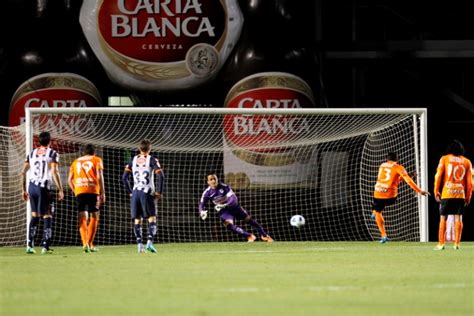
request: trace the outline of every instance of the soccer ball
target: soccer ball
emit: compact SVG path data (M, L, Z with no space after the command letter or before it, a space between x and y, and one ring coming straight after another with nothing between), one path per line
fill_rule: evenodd
M299 215L293 215L290 220L290 224L294 227L299 228L305 225L305 218L303 216Z

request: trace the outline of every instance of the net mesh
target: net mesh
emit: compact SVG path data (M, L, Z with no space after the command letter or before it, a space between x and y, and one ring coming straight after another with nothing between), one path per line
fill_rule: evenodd
M238 241L242 239L225 229L215 211L209 206L209 218L203 222L198 216L197 205L203 191L207 186L205 178L209 171L213 171L235 190L241 204L264 228L276 241L317 240L323 241L370 240L380 237L376 225L370 219L373 190L379 166L389 151L397 151L401 163L410 172L418 171L419 116L415 114L364 114L356 113L309 115L289 114L194 114L190 112L163 114L119 114L112 111L99 114L34 114L32 118L33 140L42 131L50 131L54 140L52 146L60 153L60 173L65 189L70 165L80 154L80 148L89 143L96 146L98 155L103 158L107 200L102 211L96 241L98 245L126 244L134 242L130 212L130 199L121 182L124 166L136 154L139 141L146 138L152 141L152 154L159 159L165 175L163 198L158 203L158 242ZM21 171L25 155L25 125L14 128L0 127L1 190L0 207L0 242L1 246L25 244L27 204L21 200ZM384 214L388 235L394 240L420 240L419 202L413 191L402 182L396 204L385 209ZM71 191L66 189L65 200L55 203L52 245L81 245L78 229L76 203ZM300 228L290 226L290 218L296 214L304 215L307 224ZM237 221L237 225L256 234L248 224Z

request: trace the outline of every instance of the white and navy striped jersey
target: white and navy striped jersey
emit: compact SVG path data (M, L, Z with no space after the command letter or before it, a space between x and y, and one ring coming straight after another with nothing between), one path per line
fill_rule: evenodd
M149 155L136 155L131 162L127 164L125 168L132 171L133 179L133 190L137 190L142 191L149 194L154 194L156 190L155 185L155 173L160 173L161 167L158 159ZM161 188L158 188L158 192L162 193L161 192Z
M32 151L26 158L25 162L29 163L30 168L28 172L28 176L29 182L44 188L51 189L52 181L52 177L50 165L52 163L59 164L59 154L54 150L48 147L40 146Z

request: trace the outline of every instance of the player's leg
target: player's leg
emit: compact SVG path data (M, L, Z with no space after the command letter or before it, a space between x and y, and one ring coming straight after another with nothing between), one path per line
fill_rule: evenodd
M248 242L252 242L256 240L256 236L248 232L234 224L234 216L227 210L219 212L219 215L225 227L232 232L247 239Z
M156 253L157 251L154 245L153 246L153 242L157 233L157 229L156 216L150 216L148 219L148 233L147 238L146 251L153 253Z
M439 227L438 236L438 244L435 248L435 250L444 250L445 246L446 228L446 216L442 215L440 215Z
M382 214L382 211L376 211L375 217L376 223L380 232L381 236L380 242L384 244L387 240L388 241L387 233L386 232L384 222L385 224L384 218Z
M40 192L38 187L30 182L28 190L30 205L32 210L31 215L31 219L29 225L29 229L28 236L26 253L31 254L37 253L34 249L34 241L39 223L40 219L38 212L37 213L38 208L38 204L39 196Z
M53 251L49 248L50 244L50 241L52 237L52 217L54 205L51 202L50 191L44 188L40 188L40 194L38 200L37 210L43 220L43 237L41 243L42 247L41 254L49 254Z
M49 254L53 253L53 251L50 247L50 241L52 237L52 214L48 214L48 215L43 216L43 238L41 244L42 244L42 248L41 253L44 254Z
M389 240L386 232L384 223L385 223L382 213L386 206L391 205L395 202L395 198L387 199L380 199L374 198L373 205L373 212L375 215L375 221L381 236L380 243L385 243Z
M147 219L148 225L148 231L147 238L146 251L153 253L156 253L157 251L153 244L155 237L157 233L156 212L156 199L148 194L144 194L144 215Z
M88 212L86 211L80 211L78 217L79 215L79 230L82 243L83 251L87 253L91 252L90 251L90 248L88 244L88 236L87 238L88 232Z
M260 238L264 241L269 242L273 242L273 238L268 235L268 234L259 223L255 220L242 208L239 209L241 210L237 210L236 218L240 219L243 217L244 222L248 223L249 224L253 227L257 229L260 235Z
M37 213L38 212L32 212L31 221L30 219L29 227L29 231L28 236L26 253L31 254L37 253L34 249L34 241L36 234L36 233L40 218Z
M456 250L460 248L460 243L462 234L463 226L462 216L463 216L465 204L465 200L463 199L456 199L454 209L455 207L456 211L454 215L455 227L454 250L455 248Z
M454 215L455 234L454 245L454 249L459 249L460 245L461 238L463 226L462 219L462 215Z
M438 245L433 249L436 250L443 250L445 249L446 227L446 221L448 214L449 205L448 204L449 200L445 199L441 200L440 211L439 209L440 215L439 227L438 232Z
M142 231L143 213L139 195L144 192L137 191L133 191L131 199L131 216L134 224L133 229L134 236L135 235L139 253L144 253L145 249L143 245L142 236Z
M91 252L96 252L99 250L95 246L94 240L97 233L99 223L100 215L100 211L90 212L89 223L87 229L88 236L87 237L88 244L90 248Z
M100 201L99 196L95 194L91 194L90 203L88 206L89 214L89 221L87 229L87 242L90 248L90 252L96 252L99 250L95 246L94 241L98 228L99 221L100 215Z
M88 218L89 216L87 207L88 205L87 194L80 194L76 196L77 201L79 229L83 250L86 253L90 253L90 248L88 244Z
M133 229L134 235L135 235L139 253L144 253L145 251L142 238L142 227L143 219L141 218L135 218L134 221L134 231Z
M447 242L452 241L454 244L455 240L455 230L454 215L449 215L447 216L446 225L446 236L445 241Z

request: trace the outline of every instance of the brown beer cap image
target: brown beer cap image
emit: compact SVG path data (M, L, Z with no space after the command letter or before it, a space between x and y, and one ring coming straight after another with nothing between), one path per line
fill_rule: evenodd
M9 126L16 126L22 124L25 118L25 107L55 108L96 107L101 106L101 98L99 92L92 82L79 75L71 73L45 73L31 78L22 83L13 96L10 104L9 121ZM63 114L51 114L47 115L36 116L32 118L33 129L35 133L46 130L50 132L53 137L53 143L57 136L70 136L73 138L81 137L82 134L87 135L93 132L95 128L91 120L78 116ZM61 152L71 152L76 150L76 146L62 142L59 144L52 143L53 148L61 147Z
M93 83L84 77L73 73L45 73L33 77L27 80L20 85L14 94L10 103L9 126L15 126L21 124L25 114L24 107L96 107L102 105L101 97L99 92Z

